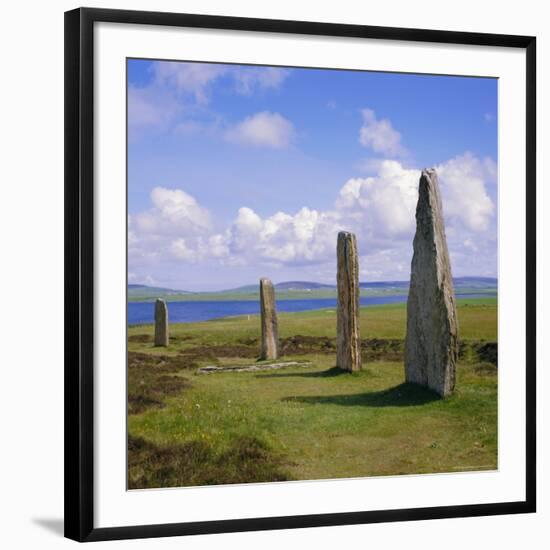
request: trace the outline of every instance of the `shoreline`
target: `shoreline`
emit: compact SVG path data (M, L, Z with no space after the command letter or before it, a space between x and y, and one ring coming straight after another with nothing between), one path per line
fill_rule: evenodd
M457 305L468 305L472 302L474 303L470 305L498 305L497 294L480 293L476 294L471 293L466 295L456 294ZM186 320L175 320L170 322L170 325L188 325L211 322L218 322L226 320L236 320L241 318L259 315L259 311L254 311L208 318L204 319ZM387 298L405 298L404 300L391 301L386 303L360 304L360 309L388 308L393 307L405 307L407 301L406 296L398 295L392 295ZM336 313L335 304L325 304L324 306L293 311L279 311L277 315L318 313L322 311ZM202 303L203 304L230 303L230 301L192 301L186 302L182 301L168 302L168 305L173 304L191 303L196 304ZM152 326L154 321L151 313L151 320L134 322L135 323L127 322L128 327ZM129 304L152 304L155 302L137 301L126 303ZM322 300L335 300L335 298L318 298L311 301ZM235 300L234 302L240 303L246 301L244 300ZM282 300L281 301L288 302L293 300ZM253 300L246 300L248 302L253 302Z

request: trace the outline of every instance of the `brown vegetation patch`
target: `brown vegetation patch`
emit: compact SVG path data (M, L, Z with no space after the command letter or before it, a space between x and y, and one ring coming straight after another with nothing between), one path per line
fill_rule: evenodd
M162 356L133 352L128 352L128 414L138 414L150 408L165 406L163 400L167 396L176 395L191 384L189 380L175 374L183 368L181 358L168 356Z
M461 341L459 347L459 359L464 362L474 363L477 362L484 362L491 363L496 367L498 364L498 346L497 342L473 341Z
M336 353L336 338L297 335L281 340L280 347L282 355L303 355L313 353ZM367 361L403 361L405 343L403 339L384 339L372 338L361 340L362 358ZM486 362L498 365L498 344L494 342L474 341L465 341L460 343L459 354L459 359L464 362L472 363L479 362Z
M229 344L225 345L200 346L181 351L180 355L184 357L192 358L195 360L203 360L216 361L216 359L220 357L235 358L256 358L259 354L259 348L255 346L252 347L240 344Z
M152 336L148 334L135 334L133 335L128 335L128 342L131 343L145 343L152 342L153 340Z
M281 340L280 345L280 350L283 355L296 355L314 353L335 353L336 349L336 338L297 335Z
M128 484L130 489L134 489L222 484L285 481L291 478L281 468L283 460L258 438L244 436L234 439L224 451L218 452L204 441L197 440L166 446L158 446L142 438L129 436L128 441Z
M496 375L498 371L497 367L495 364L488 362L484 362L477 364L474 368L475 373L482 376L488 376Z
M198 368L200 362L219 363L219 358L243 358L256 359L259 354L259 338L246 337L233 344L202 345L179 351L177 356L157 355L156 366L166 362L170 371ZM295 335L280 340L280 355L287 356L325 353L330 354L336 352L336 339L323 336L315 336ZM404 339L386 339L372 338L361 340L362 356L365 361L404 361ZM467 363L486 362L498 365L498 344L493 342L465 340L460 342L459 349L459 360ZM149 342L150 336L143 334L129 336L129 342ZM182 336L174 339L181 340L192 340L192 336ZM141 354L148 362L151 356L145 354Z
M488 342L484 343L481 343L477 351L478 356L480 360L488 362L494 365L498 365L498 346L496 342Z
M133 334L128 336L128 343L153 343L154 339L152 334ZM178 342L193 340L195 336L187 335L176 336L174 335L169 335L169 340L171 344Z
M260 342L258 338L252 337L246 337L237 340L239 344L241 344L247 346L259 347L260 346Z
M176 341L187 341L195 339L195 336L189 335L179 335L177 336L170 336L170 340L174 339Z
M336 353L336 338L297 335L281 340L281 350L282 355L300 355L314 353L324 353L331 354ZM395 361L402 360L403 356L403 341L395 339L365 339L361 341L362 355L367 360L378 360Z
M374 338L372 339L365 339L361 341L361 350L363 358L368 361L402 361L404 357L404 341L397 339L380 339Z

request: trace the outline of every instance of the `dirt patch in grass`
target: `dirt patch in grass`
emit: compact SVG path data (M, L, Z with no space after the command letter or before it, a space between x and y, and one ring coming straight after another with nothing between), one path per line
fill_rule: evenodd
M152 355L134 352L128 352L128 414L138 414L150 408L160 408L164 406L164 397L175 395L191 385L189 380L177 374L184 367L181 358L177 357Z
M282 468L282 458L271 450L266 444L254 437L241 437L234 439L225 451L217 452L204 441L196 440L168 446L158 446L142 438L129 436L128 443L128 489L134 489L222 484L269 482L290 480L289 476Z
M297 355L313 353L335 353L336 349L336 340L332 338L311 336L295 335L281 340L280 347L281 353L285 355Z
M131 343L145 343L152 342L153 340L152 336L148 334L135 334L133 335L128 335L128 342Z

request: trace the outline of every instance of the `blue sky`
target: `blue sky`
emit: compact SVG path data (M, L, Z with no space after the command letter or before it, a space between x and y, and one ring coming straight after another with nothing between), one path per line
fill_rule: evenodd
M128 136L129 281L192 290L228 288L255 282L262 275L277 281L290 280L335 281L335 235L342 229L354 231L359 239L361 280L406 280L409 276L419 168L436 166L440 179L453 272L456 276L473 275L497 276L497 80L491 79L367 72L128 60Z

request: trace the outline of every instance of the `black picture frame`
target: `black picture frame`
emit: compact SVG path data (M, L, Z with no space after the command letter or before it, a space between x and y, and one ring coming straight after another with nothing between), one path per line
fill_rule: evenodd
M536 512L536 195L536 37L385 27L171 13L80 8L65 14L65 536L78 541L91 541L325 526L525 513ZM524 501L342 513L223 520L101 528L94 528L93 420L94 294L93 120L94 40L93 29L96 22L264 32L409 41L432 43L493 46L524 49L526 53L526 255L526 472Z

